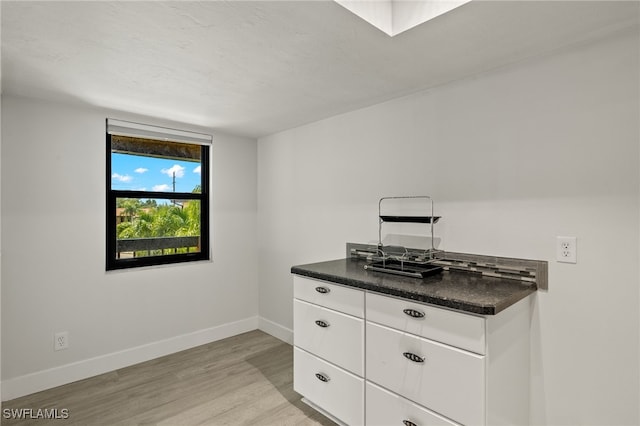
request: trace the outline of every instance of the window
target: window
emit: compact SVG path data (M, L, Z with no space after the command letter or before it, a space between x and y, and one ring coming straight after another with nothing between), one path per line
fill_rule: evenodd
M107 147L106 236L106 269L110 270L209 259L209 155L211 136L117 120L107 119L106 143Z

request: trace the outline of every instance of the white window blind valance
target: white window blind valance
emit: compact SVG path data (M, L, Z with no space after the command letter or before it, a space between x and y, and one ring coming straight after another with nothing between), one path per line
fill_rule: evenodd
M107 118L107 134L166 141L205 145L210 145L212 142L212 136L210 135L150 125Z

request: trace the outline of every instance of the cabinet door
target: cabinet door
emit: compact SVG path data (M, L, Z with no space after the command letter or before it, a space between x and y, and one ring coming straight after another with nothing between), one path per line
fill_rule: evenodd
M293 282L294 297L298 299L339 311L351 315L362 318L364 317L364 291L349 288L327 282L294 275Z
M294 390L302 395L314 404L348 425L356 426L364 424L364 379L358 377L310 354L296 347L294 347Z
M367 379L407 398L427 408L462 424L480 425L485 423L485 377L484 356L465 351L426 339L367 322L366 329L366 371Z
M366 387L366 414L367 426L390 426L394 425L401 426L405 425L430 426L458 426L458 424L451 421L416 404L396 394L387 391L377 386L367 382Z
M319 357L329 361L360 376L364 376L364 320L302 301L294 299L294 345L299 347Z
M422 304L407 300L366 293L366 316L367 320L413 334L480 354L485 354L485 321L484 317L461 313Z

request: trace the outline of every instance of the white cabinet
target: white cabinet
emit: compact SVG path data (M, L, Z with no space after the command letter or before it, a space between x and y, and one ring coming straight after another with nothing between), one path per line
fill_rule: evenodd
M396 394L383 389L367 381L366 388L366 417L368 426L377 426L404 425L409 426L413 425L422 426L456 426L457 424L435 413Z
M496 315L482 316L448 310L407 300L367 292L365 297L366 341L366 381L378 385L399 398L405 399L452 422L467 425L514 425L527 424L529 420L529 350L530 298L525 298ZM373 424L372 412L367 404L367 423ZM440 424L436 421L419 424Z
M294 276L294 390L315 406L331 416L348 425L364 425L364 293L365 292L317 280Z
M351 425L510 425L527 424L529 420L529 352L530 298L525 298L495 315L485 316L463 313L404 299L294 276L294 354L294 388L307 399L341 421ZM317 379L316 374L332 376L327 382Z
M360 290L337 285L329 282L311 279L294 275L294 298L325 307L357 317L364 318L364 292Z
M463 424L471 424L475 425L484 423L484 384L484 356L475 354L436 342L367 322L366 333L366 363L367 379L421 405Z
M364 376L364 320L313 304L295 299L294 304L294 345L321 358L328 360L340 367L360 376Z
M353 374L294 346L294 389L318 407L324 410L332 416L349 425L362 425L364 421L364 379Z
M485 319L480 316L470 315L418 303L414 301L389 297L368 292L366 296L366 321L374 322L456 347L481 354L485 354Z

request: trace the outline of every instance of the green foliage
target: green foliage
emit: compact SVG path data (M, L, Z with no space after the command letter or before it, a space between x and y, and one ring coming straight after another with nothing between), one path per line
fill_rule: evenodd
M185 201L181 204L176 203L159 205L152 199L153 203L144 202L134 199L120 199L117 206L123 209L121 216L123 221L117 225L117 233L118 239L184 236L200 236L200 203L196 200Z

